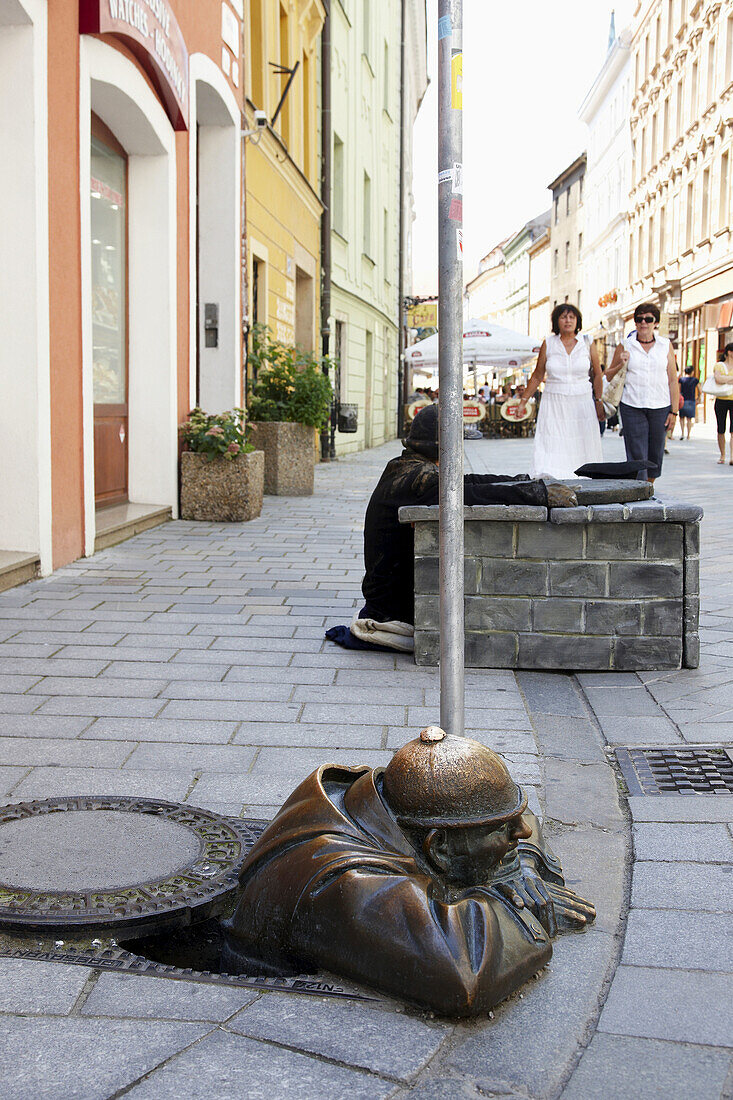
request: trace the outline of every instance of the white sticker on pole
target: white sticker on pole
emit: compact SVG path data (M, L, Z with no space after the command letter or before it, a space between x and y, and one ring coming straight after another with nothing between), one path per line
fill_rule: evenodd
M463 194L463 165L460 163L454 163L452 170L452 190L454 194Z
M441 184L447 182L452 182L454 177L453 169L447 169L439 172L438 177L438 183Z
M462 262L463 256L463 233L462 229L456 229L457 243L457 249L458 257Z

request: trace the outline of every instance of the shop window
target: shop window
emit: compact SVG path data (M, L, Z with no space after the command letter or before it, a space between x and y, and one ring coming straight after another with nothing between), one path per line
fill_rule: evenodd
M310 181L312 168L312 145L314 128L311 124L312 67L310 55L303 51L301 64L302 74L302 103L303 115L302 130L303 152L303 173Z
M334 131L333 168L333 178L332 182L333 192L333 229L341 235L345 237L345 162L344 143Z
M712 103L714 97L715 81L716 47L716 43L715 38L711 38L708 47L708 61L707 84L706 107Z
M264 55L263 0L250 0L250 30L251 52L250 63L251 95L255 106L261 109L265 108L265 95L264 74L265 70Z
M91 142L91 230L92 362L94 417L95 498L98 504L113 503L127 498L128 413L127 396L127 158L122 148L99 120L94 118Z
M314 349L314 313L315 309L314 288L314 279L306 272L296 265L295 340L296 345L310 351Z
M287 10L280 5L279 10L279 64L282 69L290 68L289 55L289 20ZM283 102L280 114L280 133L287 146L290 144L290 93ZM278 92L278 103L289 75L286 73L278 78L280 85Z
M372 237L371 220L371 181L368 174L364 171L363 182L363 251L365 255L371 257L371 241Z
M721 155L720 170L720 188L719 197L718 228L725 229L728 225L729 195L729 152L727 151Z

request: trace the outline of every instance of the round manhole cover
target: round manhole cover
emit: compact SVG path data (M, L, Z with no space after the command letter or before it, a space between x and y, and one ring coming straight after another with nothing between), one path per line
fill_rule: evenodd
M162 926L185 924L216 914L236 887L239 866L261 829L261 825L227 818L193 807L150 799L80 796L23 803L0 808L0 928L77 932L98 929L132 936L145 935Z

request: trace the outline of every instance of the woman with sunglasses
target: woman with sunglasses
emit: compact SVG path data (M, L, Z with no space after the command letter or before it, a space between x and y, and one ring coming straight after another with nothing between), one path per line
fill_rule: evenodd
M652 302L638 305L634 313L635 331L616 348L606 377L611 380L626 363L627 372L621 401L619 407L627 459L647 462L646 472L642 469L636 477L653 482L661 472L667 430L673 430L679 406L679 388L675 356L670 340L654 331L660 319L660 309Z

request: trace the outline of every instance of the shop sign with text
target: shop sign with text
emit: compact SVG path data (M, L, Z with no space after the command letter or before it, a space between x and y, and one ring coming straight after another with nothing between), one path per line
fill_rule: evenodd
M188 129L189 81L188 51L179 25L168 0L80 0L80 33L111 34L124 38L145 68L152 71L168 114L175 129Z

